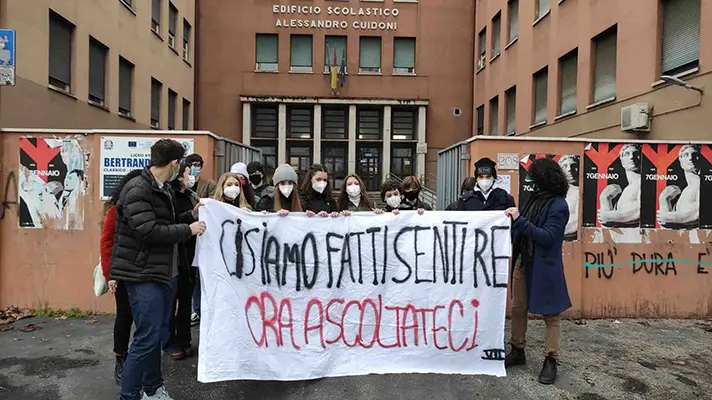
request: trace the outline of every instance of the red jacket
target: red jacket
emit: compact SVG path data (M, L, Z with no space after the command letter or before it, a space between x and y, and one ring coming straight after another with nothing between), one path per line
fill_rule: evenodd
M110 274L109 274L113 248L116 223L116 206L112 206L107 212L102 229L100 243L100 251L102 270L104 276L108 282Z

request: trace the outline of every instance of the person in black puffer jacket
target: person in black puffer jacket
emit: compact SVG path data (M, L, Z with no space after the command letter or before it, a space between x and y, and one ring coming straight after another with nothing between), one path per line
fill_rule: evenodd
M461 185L460 196L464 195L466 193L475 189L477 182L477 178L471 177L466 177L463 181ZM458 210L459 196L458 199L448 205L445 210L450 211Z
M161 336L169 324L172 305L171 292L171 279L178 274L178 244L187 242L194 235L204 232L205 222L195 222L197 207L180 216L176 216L174 194L168 183L178 177L179 163L186 151L180 143L169 139L160 139L151 148L151 166L144 169L140 175L130 180L121 191L117 205L117 219L110 271L110 279L123 282L128 294L135 326L134 340L129 350L121 382L120 398L127 400L140 400L142 390L149 398L154 395L169 398L164 386L160 367L161 361L161 343L167 339Z
M331 216L338 216L336 203L332 196L331 189L328 180L328 173L325 167L319 164L315 164L310 167L307 175L300 189L300 197L302 208L308 216L318 215L324 217Z
M497 174L494 161L488 158L482 158L475 163L475 174L477 181L475 188L462 194L457 205L456 210L461 211L491 211L504 210L515 206L513 197L503 189L494 187L494 182L497 177Z

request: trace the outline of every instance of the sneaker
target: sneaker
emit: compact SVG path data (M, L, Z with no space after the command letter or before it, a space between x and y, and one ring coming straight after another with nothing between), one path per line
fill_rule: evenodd
M173 399L168 393L164 386L162 386L151 396L149 396L144 392L142 399L145 400L173 400Z
M200 321L200 317L197 313L193 313L191 316L191 326L195 326L199 324Z
M181 349L175 349L177 350L172 350L165 353L173 360L176 361L185 359L187 356L183 350Z

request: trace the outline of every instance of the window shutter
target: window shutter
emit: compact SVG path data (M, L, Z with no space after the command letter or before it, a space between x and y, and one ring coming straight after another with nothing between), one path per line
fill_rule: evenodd
M313 122L313 109L304 107L288 107L288 136L294 138L312 138Z
M168 129L171 130L175 129L177 98L177 94L170 89L168 92Z
M348 123L348 107L322 107L323 123L323 135L325 139L346 139L348 131L347 125Z
M155 22L160 23L160 20L161 0L153 0L152 3L152 18Z
M616 89L616 69L617 35L615 31L603 34L596 39L595 48L594 97L593 102L597 103L615 97Z
M507 134L515 132L516 120L516 89L512 88L505 93L506 99L506 125L507 123L506 132Z
M382 128L381 113L380 109L358 109L357 114L358 112L358 139L381 139Z
M151 119L156 122L160 121L160 102L162 86L160 82L152 79L151 96Z
M262 106L254 104L252 106L252 136L262 138L277 138L278 122L278 111L277 106Z
M169 9L169 33L175 36L176 28L177 10L171 5Z
M326 36L325 51L325 71L329 72L333 63L334 51L336 49L337 65L339 69L342 61L346 57L347 45L347 36Z
M480 56L485 55L486 53L486 30L484 29L479 33L478 37L479 43L479 52Z
M290 47L290 67L312 67L312 61L313 57L312 48L312 35L291 35Z
M106 49L103 45L92 38L90 38L90 42L89 57L90 61L89 82L89 95L91 100L102 103L104 102L105 86L106 56Z
M508 39L510 42L518 37L518 11L519 5L518 0L511 0L508 5L509 30L509 35Z
M50 43L49 66L49 77L69 86L71 77L71 47L73 26L62 18L55 14L51 14L50 19Z
M133 65L125 59L120 58L119 67L119 111L126 114L130 114L131 109L132 81Z
M278 63L278 35L268 35L258 34L256 37L256 53L257 63Z
M501 21L501 15L499 12L492 21L493 34L492 41L492 57L500 53Z
M663 74L699 60L700 52L700 28L701 0L663 0L663 18L662 69Z
M360 37L359 62L359 68L377 69L381 69L381 41L380 37Z
M560 64L561 69L560 96L560 115L575 111L576 107L577 81L577 54L575 53L563 58Z
M498 97L494 97L494 98L490 100L490 135L494 136L498 135Z
M189 130L190 109L191 105L190 101L183 99L182 108L182 129L185 130Z
M417 127L416 120L416 110L412 109L397 109L392 109L391 124L392 139L397 140L413 140L416 136L415 132Z
M550 11L550 5L549 0L538 0L538 11L537 18L541 17L549 11Z
M484 131L484 105L481 106L476 109L476 135L483 135Z
M547 103L547 99L548 69L545 69L535 74L535 110L534 123L536 124L548 121L547 120L547 111L546 107Z
M394 38L394 68L401 68L414 69L415 65L415 38L398 38Z

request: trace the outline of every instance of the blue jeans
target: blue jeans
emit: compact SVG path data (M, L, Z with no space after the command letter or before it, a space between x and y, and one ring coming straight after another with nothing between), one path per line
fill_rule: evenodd
M167 353L181 349L176 342L175 333L175 305L179 282L179 276L172 277L170 291L170 304L168 310L168 316L161 328L161 339L163 351Z
M195 287L193 291L193 311L200 316L201 289L200 282L200 276L199 272L196 267Z
M125 400L140 400L142 388L147 395L152 395L164 384L161 369L161 357L162 327L169 322L171 303L171 286L155 282L131 283L125 282L135 326L134 338L129 350L125 364L121 382L120 399Z

